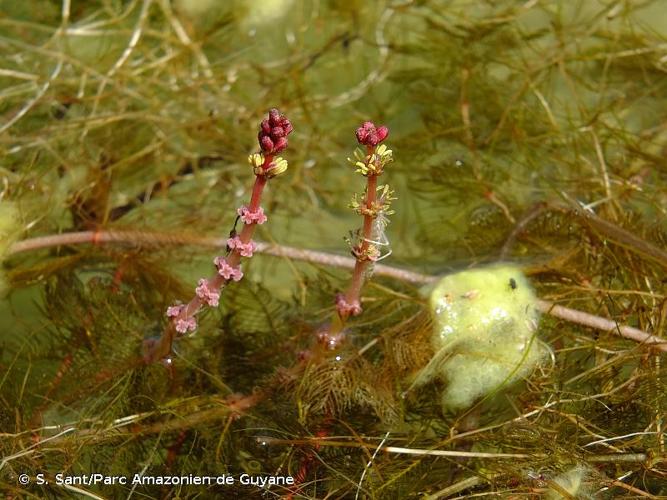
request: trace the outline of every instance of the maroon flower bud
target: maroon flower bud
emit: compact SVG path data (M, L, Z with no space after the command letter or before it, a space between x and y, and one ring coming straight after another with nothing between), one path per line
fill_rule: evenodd
M286 137L281 137L276 140L274 147L273 152L276 153L283 151L287 147L288 143L288 141Z
M355 134L359 143L371 147L375 147L387 137L389 132L387 127L383 126L376 128L373 122L367 121L362 124L362 126L357 129Z
M271 131L271 125L270 125L268 120L266 119L261 122L261 129L265 134L269 134Z
M378 139L377 143L379 143L385 140L388 135L389 131L387 127L386 126L382 126L377 129L377 139Z
M287 146L287 135L292 132L293 128L291 122L274 107L268 113L268 119L262 120L258 137L260 146L263 152L267 154L274 154L284 150Z
M279 126L281 123L281 118L282 118L280 113L277 109L273 108L269 111L269 122L271 126Z
M368 135L368 132L362 127L361 127L356 130L356 135L357 139L360 144L365 144L366 139Z
M270 137L265 135L261 135L263 136L260 136L260 145L262 150L267 153L272 153L274 149L274 144Z

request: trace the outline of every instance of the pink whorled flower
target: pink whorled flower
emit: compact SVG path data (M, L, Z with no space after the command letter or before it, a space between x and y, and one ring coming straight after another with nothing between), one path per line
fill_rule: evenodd
M368 121L361 124L363 125L356 130L356 136L359 143L363 145L375 147L387 137L389 132L387 127L385 126L376 127L373 122Z
M248 243L243 243L239 236L235 236L227 240L227 245L230 249L234 249L238 251L241 256L246 257L252 257L255 250L256 250L257 246L252 240L247 242Z
M338 294L336 297L336 307L339 314L344 315L358 316L362 311L361 304L357 301L350 303L347 302L343 294Z
M193 331L197 329L197 324L196 320L194 316L184 318L180 318L182 311L187 307L183 304L178 304L168 307L166 314L167 317L171 318L175 326L175 330L179 333L183 334L189 331Z
M240 281L243 276L243 272L239 268L235 268L230 265L224 257L219 256L214 259L214 263L218 271L218 274L227 280Z
M170 318L173 318L178 316L184 308L186 306L183 304L177 304L168 307L166 312L166 316Z
M202 277L199 281L195 291L197 296L201 299L208 305L212 307L217 307L219 304L220 295L220 291L210 287L209 281Z
M256 224L261 225L267 221L267 217L264 213L263 209L260 206L256 211L252 212L247 206L243 206L237 209L237 213L240 217L244 224Z
M196 317L192 316L184 319L177 319L175 322L175 328L177 332L183 334L189 332L187 331L192 331L196 330L197 326Z

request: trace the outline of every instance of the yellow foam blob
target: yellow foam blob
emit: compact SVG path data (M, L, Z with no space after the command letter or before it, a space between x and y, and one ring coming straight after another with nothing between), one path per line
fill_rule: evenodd
M418 376L415 384L419 385L436 378L444 380L447 384L442 396L443 409L462 409L470 406L478 399L529 374L543 358L546 351L537 340L535 334L540 316L536 308L536 297L528 281L516 266L500 265L491 267L460 272L443 277L431 292L430 303L435 325L431 341L436 355Z

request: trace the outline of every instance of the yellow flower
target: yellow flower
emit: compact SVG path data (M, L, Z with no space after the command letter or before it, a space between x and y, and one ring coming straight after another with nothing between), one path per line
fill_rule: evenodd
M263 167L265 160L263 154L259 153L255 153L248 156L248 160L249 164L253 167L253 173L256 175L263 175L264 173Z
M270 178L277 176L286 171L288 167L288 161L280 157L276 157L265 171L265 174Z

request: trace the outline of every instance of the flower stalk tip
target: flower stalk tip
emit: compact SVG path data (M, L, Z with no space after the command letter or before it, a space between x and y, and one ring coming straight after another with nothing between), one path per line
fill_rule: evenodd
M359 143L368 147L374 147L386 139L389 133L388 127L384 126L376 127L374 123L370 121L366 121L357 129L355 134Z
M293 128L291 122L275 108L269 110L269 117L261 122L258 138L259 144L261 149L264 153L272 155L280 152L287 148L288 144L287 136L292 132Z
M388 185L378 185L378 178L384 171L385 166L393 161L392 151L385 145L380 143L388 137L389 131L386 126L376 127L373 122L366 121L355 132L358 142L367 148L357 148L352 158L347 159L355 167L357 172L366 177L366 187L363 193L353 197L350 207L359 215L363 217L363 226L350 234L347 240L356 262L351 282L346 293L337 295L335 300L337 317L332 322L332 332L340 331L349 317L359 315L362 311L360 297L361 289L365 280L371 275L374 263L391 254L390 245L385 233L385 229L389 221L387 216L393 213L390 208L394 199L393 192Z
M170 321L159 341L144 341L144 359L148 362L154 362L169 356L171 352L174 339L179 336L196 330L197 326L196 316L204 306L215 307L219 305L222 290L231 280L236 282L242 280L241 261L242 257L252 257L258 246L251 240L256 226L266 222L267 218L260 204L263 190L269 179L286 171L288 167L287 161L275 155L286 148L288 144L287 136L293 131L292 123L275 108L269 111L268 118L261 121L258 137L261 152L250 154L248 160L256 177L249 204L237 208L237 216L245 225L238 235L236 231L236 221L227 241L227 255L214 258L216 273L208 279L204 278L199 279L195 292L195 297L186 305L178 303L167 308L166 315Z

